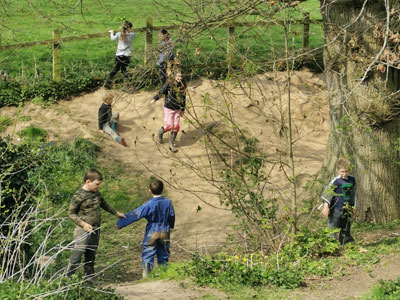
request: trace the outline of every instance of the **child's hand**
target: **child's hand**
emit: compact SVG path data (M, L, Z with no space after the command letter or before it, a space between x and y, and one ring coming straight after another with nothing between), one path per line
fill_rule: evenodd
M330 212L328 203L324 203L321 213L323 217L326 217L324 218L328 217Z
M153 100L152 99L150 103L153 104L156 102L154 99Z
M100 129L99 130L100 133L104 133L104 131Z
M126 218L125 214L118 212L116 214L117 217L126 219Z
M80 225L81 225L81 226L86 232L91 233L93 232L93 229L91 225L83 221L82 221Z

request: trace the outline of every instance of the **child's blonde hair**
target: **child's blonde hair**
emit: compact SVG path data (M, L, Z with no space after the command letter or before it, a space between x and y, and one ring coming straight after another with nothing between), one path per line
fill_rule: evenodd
M341 169L345 169L349 170L351 164L350 160L349 160L345 158L340 158L337 163L337 170L339 171Z
M110 93L105 94L102 98L103 102L104 103L111 103L113 101L114 97L114 95Z

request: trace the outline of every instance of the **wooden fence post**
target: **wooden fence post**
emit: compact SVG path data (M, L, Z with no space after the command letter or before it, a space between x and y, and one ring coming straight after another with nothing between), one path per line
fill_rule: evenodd
M231 73L232 69L232 64L234 57L234 52L235 38L234 34L235 30L235 27L229 25L228 30L227 49L227 59L228 69L228 73Z
M59 41L61 37L61 31L58 27L57 29L53 31L53 39L57 41L52 44L53 56L53 81L60 82L61 80L61 48L60 41Z
M303 51L307 50L309 47L309 41L310 23L310 14L311 13L307 12L303 14L304 18L303 29Z
M146 30L145 47L145 51L144 64L146 65L150 63L151 59L152 46L153 32L153 20L151 17L147 17L146 22Z

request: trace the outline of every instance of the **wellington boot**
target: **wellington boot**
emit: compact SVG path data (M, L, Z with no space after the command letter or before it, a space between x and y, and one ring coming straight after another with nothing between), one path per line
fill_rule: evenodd
M159 143L163 143L163 135L165 132L163 127L161 127L161 128L158 132L157 136L158 140Z
M177 132L175 132L171 131L170 137L169 148L173 153L174 151L174 153L178 151L178 148L176 148L175 143L176 135L177 137Z
M149 263L145 263L143 270L143 278L147 278L151 271L150 266L150 264Z

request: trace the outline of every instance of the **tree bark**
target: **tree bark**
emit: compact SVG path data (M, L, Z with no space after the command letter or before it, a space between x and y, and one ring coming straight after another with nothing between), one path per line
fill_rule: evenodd
M341 1L334 4L321 0L321 8L324 22L325 40L324 59L329 97L331 125L331 130L323 178L326 182L336 171L335 165L339 157L348 157L354 165L352 171L356 178L357 186L357 198L356 219L363 221L373 221L379 223L384 223L400 217L400 162L399 143L400 123L398 115L399 105L398 84L398 70L390 67L380 71L376 68L380 63L385 44L374 36L374 31L377 27L385 30L388 19L388 11L385 5L385 1L370 1L355 0L351 2ZM398 1L390 1L399 5Z

